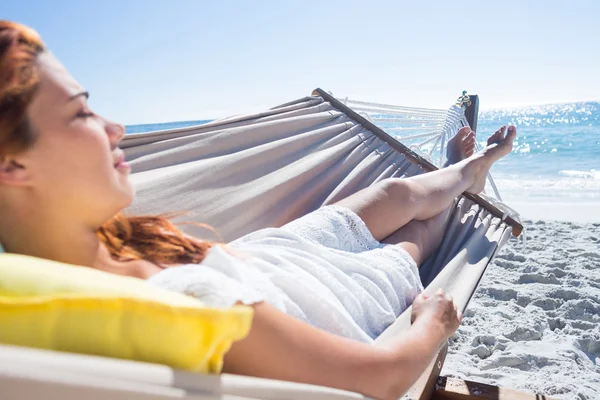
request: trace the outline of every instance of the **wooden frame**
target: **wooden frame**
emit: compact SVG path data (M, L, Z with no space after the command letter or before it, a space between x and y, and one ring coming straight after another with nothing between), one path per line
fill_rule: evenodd
M455 378L440 377L437 382L436 389L430 399L433 400L556 400L545 395L525 393L496 386L463 380Z
M469 95L470 105L466 107L465 112L465 116L472 130L475 131L477 130L478 116L479 103L479 99L478 95Z

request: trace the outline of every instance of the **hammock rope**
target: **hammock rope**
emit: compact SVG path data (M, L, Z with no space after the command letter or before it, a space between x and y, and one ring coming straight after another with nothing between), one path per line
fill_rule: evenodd
M446 158L446 150L448 141L452 139L461 128L469 125L465 113L466 107L471 104L465 90L455 104L446 110L440 109L411 107L380 103L369 102L344 98L339 100L376 125L401 141L410 148L440 168L444 165ZM487 180L496 198L502 202L502 199L492 175L488 174ZM476 150L480 151L482 147L476 142ZM426 139L420 142L415 139ZM434 158L438 163L433 162Z

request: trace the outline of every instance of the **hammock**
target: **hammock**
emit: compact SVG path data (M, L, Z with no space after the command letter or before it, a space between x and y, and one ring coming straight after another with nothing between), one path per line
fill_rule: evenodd
M133 169L132 179L137 191L137 199L127 212L151 214L187 211L183 220L208 224L216 229L222 240L230 241L260 228L279 226L386 178L413 176L437 168L424 158L409 149L369 121L322 90L318 89L312 95L255 115L239 116L199 126L126 136L122 146ZM0 346L0 386L28 394L17 398L53 397L62 398L82 398L145 399L179 397L193 398L314 399L363 399L363 395L329 388L230 375L208 376L176 371L163 366L30 349L16 349ZM477 196L465 194L457 201L440 247L419 269L427 294L441 288L453 296L459 308L464 311L485 270L499 249L511 235L519 235L522 228L516 217ZM432 393L446 354L445 346L409 393L414 398L427 399ZM384 347L410 326L410 308L375 341L374 345ZM188 233L207 238L216 239L212 231L186 225ZM20 374L7 375L6 371L16 369Z

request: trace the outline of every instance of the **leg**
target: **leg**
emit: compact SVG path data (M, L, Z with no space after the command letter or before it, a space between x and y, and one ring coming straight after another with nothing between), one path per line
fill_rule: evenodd
M452 208L450 207L441 213L429 219L423 221L413 220L383 240L382 243L397 245L401 247L409 253L419 267L432 255L439 246L442 240ZM475 134L469 129L462 129L458 132L456 136L449 141L447 149L447 161L444 167L447 167L467 158L473 154L475 143ZM501 128L488 138L488 146L503 138L504 128Z
M485 180L491 164L506 155L512 150L512 143L516 135L515 127L510 127L506 139L503 135L493 134L496 140L482 152L478 153L447 168L405 179L388 179L361 191L337 203L349 208L361 217L375 238L381 241L414 219L421 221L431 218L439 214L449 206L455 197L466 191L477 193L481 192L485 184Z
M350 208L363 220L375 238L380 241L384 239L412 220L426 220L440 213L450 205L453 199L469 188L474 184L477 171L477 159L468 159L453 166L440 170L414 177L403 179L388 179L355 194L339 202L340 205Z
M434 217L423 221L413 220L392 234L382 241L384 243L397 245L401 247L409 253L419 267L432 255L439 246L443 237L451 210L450 207Z

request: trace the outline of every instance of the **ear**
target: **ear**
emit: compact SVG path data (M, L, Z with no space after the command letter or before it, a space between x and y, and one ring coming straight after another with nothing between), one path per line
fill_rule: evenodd
M28 169L14 157L4 155L0 155L0 185L4 185L19 186L23 185L29 182L30 176Z

